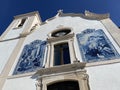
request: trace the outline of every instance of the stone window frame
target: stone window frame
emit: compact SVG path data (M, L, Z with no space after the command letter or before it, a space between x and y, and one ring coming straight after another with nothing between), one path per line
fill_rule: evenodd
M74 38L75 36L72 28L66 27L62 28L60 28L53 31L48 34L47 42L48 42L47 46L48 50L47 58L45 67L53 67L54 65L53 66L54 60L54 55L53 57L54 53L54 45L64 43L68 43L70 55L70 59L71 63L75 63L73 62L77 61L75 52L74 43ZM52 33L62 30L65 30L63 29L70 30L71 30L71 32L63 36L58 37L54 37L53 38Z

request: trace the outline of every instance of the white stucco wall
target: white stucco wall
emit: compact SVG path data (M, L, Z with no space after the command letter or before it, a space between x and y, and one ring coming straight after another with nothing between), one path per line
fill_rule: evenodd
M119 67L120 69L120 63L114 63L116 64L103 65L99 66L89 67L86 68L87 72L88 76L89 74L89 79L90 89L93 90L120 90L120 80L119 75L120 77L120 72Z
M30 77L21 77L19 78L12 78L14 79L10 78L12 79L7 79L4 86L2 90L36 90L35 81L35 79L33 79Z
M18 44L19 39L17 39L23 31L24 28L27 22L28 21L26 21L24 26L21 28L16 28L15 30L15 26L18 20L16 20L15 18L14 23L8 30L8 31L2 39L2 42L0 42L0 73L1 73L6 63L10 57L11 54L16 46L17 42Z
M18 39L16 40L9 41L1 42L0 43L0 73L1 73L3 69L11 54L14 49L14 48L16 45L18 41Z
M0 74L3 69L11 54L16 46L16 45L19 40L20 39L14 39L17 38L22 31L22 29L17 29L19 30L10 30L3 39L3 42L0 42ZM13 39L13 40L12 41L12 39Z

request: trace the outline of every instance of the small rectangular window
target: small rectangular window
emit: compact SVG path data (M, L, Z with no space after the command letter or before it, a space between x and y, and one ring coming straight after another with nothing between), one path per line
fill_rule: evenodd
M59 44L54 46L54 65L56 65L69 64L70 62L70 57L69 50L68 43L62 43L64 44Z
M25 18L17 20L16 24L13 29L15 30L22 27L24 24L27 18Z
M24 24L26 20L26 18L23 18L20 23L19 23L17 27L22 27Z

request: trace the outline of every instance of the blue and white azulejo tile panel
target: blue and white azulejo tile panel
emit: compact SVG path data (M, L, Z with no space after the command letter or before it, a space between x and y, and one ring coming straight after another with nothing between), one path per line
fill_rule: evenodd
M76 35L78 42L81 53L83 60L83 61L87 62L91 62L104 60L108 60L112 59L119 58L120 55L118 53L108 38L105 34L102 29L94 30L96 29L88 29L81 32L81 33Z
M28 72L31 72L37 69L38 68L42 68L43 66L44 55L45 53L46 41L36 40L34 41L29 44L25 45L22 52L18 62L15 69L13 74L20 74Z

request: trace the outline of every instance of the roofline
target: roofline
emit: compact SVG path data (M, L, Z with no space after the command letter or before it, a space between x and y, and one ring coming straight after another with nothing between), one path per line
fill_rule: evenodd
M102 20L110 17L110 14L109 13L103 14L99 14L93 13L91 12L86 10L84 14L82 13L63 13L63 11L61 10L59 10L56 16L53 17L46 20L46 21L50 21L56 18L57 17L63 17L68 16L75 17L79 17L90 20Z
M14 16L14 19L17 19L22 17L23 18L29 16L31 16L36 15L38 20L38 21L42 22L40 15L38 11L33 11L35 12L25 13L27 14L22 14Z

